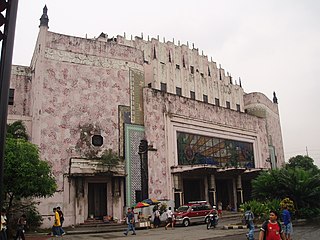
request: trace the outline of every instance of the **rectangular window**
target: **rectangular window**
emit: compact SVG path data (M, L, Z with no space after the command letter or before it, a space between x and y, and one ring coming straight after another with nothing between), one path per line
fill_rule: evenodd
M215 104L216 106L220 106L220 102L218 98L215 98Z
M176 87L176 93L178 96L182 96L182 89L180 87Z
M167 84L165 83L161 83L161 91L166 92L167 92Z
M195 67L191 66L190 67L191 74L194 74L194 68Z
M240 104L236 104L237 111L240 112L241 108L240 110Z
M180 69L180 65L176 64L176 69Z
M13 105L14 103L14 95L15 89L11 89L10 87L9 92L9 96L8 105Z
M207 95L203 95L203 102L208 103L208 96Z
M224 139L217 137L207 136L177 131L177 143L178 165L191 165L206 164L215 166L220 167L225 167L227 166L232 167L253 168L255 167L254 160L254 152L253 143L245 142L240 141L231 139Z
M148 83L148 88L151 88L152 87L152 83Z
M195 92L191 91L190 92L190 98L193 100L195 100Z
M230 102L228 101L226 101L226 108L229 109L230 109Z

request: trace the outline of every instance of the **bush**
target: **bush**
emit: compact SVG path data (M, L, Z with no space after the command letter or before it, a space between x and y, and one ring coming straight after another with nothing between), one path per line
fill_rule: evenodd
M295 213L295 209L294 202L289 198L285 198L280 202L280 206L282 210L283 209L286 207L287 207L289 211L293 216Z
M15 202L12 209L11 214L10 225L12 229L16 229L18 219L22 216L20 215L25 214L27 218L26 217L27 223L26 230L34 230L38 228L42 223L43 219L39 212L38 213L37 207L35 202L24 201L22 202Z
M274 210L278 212L280 215L281 210L280 209L280 201L276 199L274 200L264 202L260 202L256 200L253 200L245 203L240 206L242 208L246 211L247 207L250 206L251 210L253 213L255 217L255 221L257 222L261 222L269 218L269 214L270 210Z
M320 208L302 208L297 211L297 214L299 217L300 218L313 219L311 218L319 217L320 215Z

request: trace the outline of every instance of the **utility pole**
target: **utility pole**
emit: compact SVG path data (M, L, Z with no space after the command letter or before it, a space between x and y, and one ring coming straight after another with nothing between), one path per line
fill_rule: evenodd
M10 83L12 60L14 41L16 19L18 4L18 0L0 0L0 43L2 46L1 50L0 69L0 209L4 208L3 207L3 191L4 185L3 181L4 175L4 151L6 131L7 118L8 104L8 99Z
M308 153L308 149L306 145L306 153L307 157L309 157Z

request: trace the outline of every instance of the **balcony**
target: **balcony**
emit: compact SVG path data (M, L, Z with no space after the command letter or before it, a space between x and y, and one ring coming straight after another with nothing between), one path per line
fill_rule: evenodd
M91 159L77 158L72 158L70 159L69 168L69 176L73 177L80 176L100 176L104 175L111 176L125 176L125 167L124 162L120 162L120 163L116 165L112 165L102 164L102 162L96 159L92 160Z

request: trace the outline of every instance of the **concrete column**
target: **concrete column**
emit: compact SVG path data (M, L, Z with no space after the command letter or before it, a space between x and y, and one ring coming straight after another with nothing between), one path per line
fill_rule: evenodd
M238 175L237 180L237 202L240 204L244 203L243 202L243 195L242 184L242 180L241 175Z
M208 187L210 196L212 193L213 203L215 205L217 205L216 196L216 184L215 177L212 173L209 177L209 182Z

